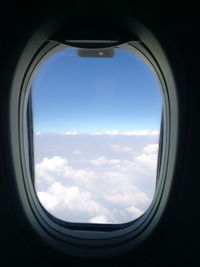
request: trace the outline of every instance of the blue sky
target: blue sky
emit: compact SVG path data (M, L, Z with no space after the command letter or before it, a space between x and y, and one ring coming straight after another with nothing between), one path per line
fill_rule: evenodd
M131 52L121 49L116 49L114 58L82 58L78 56L75 48L70 49L65 49L55 54L50 58L40 67L35 76L32 86L33 102L34 130L39 132L50 133L60 133L68 131L89 132L100 131L100 132L116 130L121 131L148 130L158 130L160 125L160 120L162 104L162 99L158 81L153 73L143 60Z

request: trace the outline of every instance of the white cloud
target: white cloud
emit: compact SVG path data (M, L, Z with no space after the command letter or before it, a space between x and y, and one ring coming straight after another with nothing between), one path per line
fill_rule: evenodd
M58 133L56 134L67 135L88 135L88 136L92 135L96 136L101 135L120 136L159 136L159 133L161 133L157 130L143 130L127 131L123 131L113 130L109 131L95 132L79 132L74 130L72 131L67 131L63 133ZM34 135L41 135L45 134L39 131L34 133L36 134Z
M37 131L39 132L35 132L35 135L39 136L43 134L44 133Z
M139 164L141 169L143 169L143 170L151 173L154 178L156 174L157 165L158 153L158 144L149 144L143 148L143 152L137 156L135 157L135 161Z
M41 203L47 210L47 211L52 212L54 212L56 207L57 207L59 203L58 199L56 195L53 195L47 192L37 192L37 195Z
M130 147L121 146L117 144L115 144L111 146L111 148L113 151L120 152L132 152L132 148Z
M137 218L141 216L144 212L143 211L139 209L134 206L131 206L126 209L128 212L132 213L135 218Z
M139 155L134 159L136 166L136 170L139 175L138 176L136 179L138 184L142 185L140 187L140 188L144 188L143 190L147 192L148 191L152 196L152 191L154 187L155 189L156 180L157 162L157 156L153 154L144 154L144 153ZM141 181L138 180L141 179ZM150 192L151 190L151 194Z
M82 191L76 186L69 187L65 186L58 182L56 182L49 187L48 192L37 192L38 197L43 206L52 214L60 219L73 222L73 218L75 218L76 222L84 222L83 218L87 218L87 220L91 220L98 217L100 213L104 215L102 215L105 219L107 213L108 215L108 210L100 204L94 200L92 194L87 191Z
M77 155L81 155L83 153L79 150L75 150L74 152L73 150L73 154Z
M144 152L149 154L153 154L151 153L156 154L158 153L158 148L159 148L158 144L150 144L148 145L143 148L143 150Z
M96 159L90 160L91 164L98 166L109 165L116 165L120 164L121 160L119 159L108 159L102 156L100 157L99 157Z
M97 132L91 132L88 134L93 135L109 135L113 136L111 135L117 136L115 135L130 136L157 136L159 135L159 131L155 130L143 130L127 131L123 131L121 132L117 130L111 130L113 131Z
M104 136L101 138L97 137L88 150L89 139L85 137L77 140L69 144L70 149L67 153L67 158L59 156L43 157L40 163L35 165L35 186L38 197L46 209L56 217L67 221L76 222L107 223L122 223L133 220L142 214L149 206L151 202L155 188L156 180L157 155L158 151L157 136L145 137L141 139L120 137L116 134L111 138ZM137 143L142 139L142 144L134 143L135 139ZM149 144L149 140L154 140L150 143ZM40 149L39 145L36 149ZM86 142L81 141L86 139Z
M103 135L105 133L101 132L90 132L89 135Z
M97 176L91 171L90 171L83 169L74 170L71 166L70 167L67 160L58 156L55 157L51 158L44 158L42 162L40 163L35 165L35 173L36 177L35 181L36 185L36 189L39 191L41 189L42 181L46 182L46 186L51 185L53 182L62 180L63 183L68 183L71 181L79 185L88 185L90 184L90 180L95 178Z
M109 135L119 135L120 134L118 130L111 130L113 131L108 131L104 132L104 134Z
M91 223L109 223L109 222L108 218L104 215L100 215L92 217L89 221Z
M123 135L130 136L147 136L151 135L149 136L154 135L152 136L156 135L155 136L159 135L159 131L158 131L142 130L141 131L137 131L123 132Z
M36 164L36 168L40 166L41 167L46 171L54 172L55 170L61 172L59 171L64 169L63 168L71 169L72 168L68 167L68 162L67 160L62 158L59 156L55 156L55 157L48 159L50 158L45 157L41 163L40 164Z
M115 190L120 192L115 192L111 194L104 195L105 199L113 203L125 206L129 206L132 205L137 206L144 205L144 204L148 206L149 205L151 200L149 199L145 193L140 191L137 187L129 185L127 185L127 188L120 190L120 188L117 190Z
M79 133L76 131L68 131L63 134L67 135L77 135Z

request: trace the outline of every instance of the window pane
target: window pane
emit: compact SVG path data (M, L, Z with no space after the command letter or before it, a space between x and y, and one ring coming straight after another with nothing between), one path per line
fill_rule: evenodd
M160 85L157 78L151 68L137 55L131 51L117 47L110 53L84 51L74 48L67 48L55 53L40 66L33 79L31 92L33 113L35 175L34 179L36 192L41 203L47 211L57 218L68 222L81 223L100 223L119 224L131 221L142 215L148 208L152 201L155 192L159 139L162 110L162 97Z

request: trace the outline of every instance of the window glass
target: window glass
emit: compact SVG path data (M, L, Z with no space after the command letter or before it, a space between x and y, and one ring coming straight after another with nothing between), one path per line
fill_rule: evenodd
M33 79L31 93L33 115L34 149L34 185L39 201L46 210L57 218L68 222L79 223L119 224L129 222L139 217L147 210L153 199L156 185L159 138L162 113L162 97L160 85L155 74L149 66L141 57L131 51L119 47L108 50L85 50L74 48L67 48L55 53L40 65Z

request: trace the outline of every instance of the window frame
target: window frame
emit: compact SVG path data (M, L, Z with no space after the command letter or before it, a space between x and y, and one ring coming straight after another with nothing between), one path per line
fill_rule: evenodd
M32 141L34 136L31 137L31 131L33 131L32 119L32 115L29 113L31 108L30 105L31 87L34 75L43 63L54 54L67 48L72 48L70 46L53 41L49 41L39 52L31 65L31 67L27 74L26 81L24 84L24 89L25 93L22 105L24 117L21 123L22 123L24 146L21 150L28 150L25 148L29 147L30 149L24 158L26 172L26 176L29 181L28 185L32 199L36 208L47 224L64 234L73 235L71 236L93 239L108 239L117 237L131 231L135 231L148 217L151 212L154 201L159 190L157 181L156 189L154 195L154 196L149 208L145 211L143 215L135 220L126 223L118 224L104 224L80 223L63 221L50 214L41 204L35 191L34 185L33 170L34 158L30 159L34 154ZM159 81L161 90L164 88L164 82L157 66L154 60L144 48L140 41L133 41L119 45L120 48L132 52L144 60L144 61L153 72ZM165 100L163 95L163 114L166 115L165 105ZM158 163L162 163L160 159L163 155L159 155ZM28 114L29 122L27 120L27 110L29 110ZM162 167L158 165L158 167L159 169ZM22 144L23 146L23 140L21 140Z
M30 56L26 57L31 45L26 49L22 55L12 82L9 110L9 120L11 147L13 148L11 152L14 172L16 177L16 185L20 203L31 226L40 237L53 247L55 241L60 250L66 253L66 247L68 247L70 252L75 255L80 252L85 255L95 257L100 255L105 246L108 248L108 253L118 253L117 247L122 251L135 247L138 243L142 242L148 237L159 222L162 217L168 199L173 177L174 167L176 155L178 131L178 103L176 93L175 84L169 63L161 47L155 38L150 34L145 36L142 31L138 33L138 28L135 26L135 32L140 37L140 41L134 42L134 47L150 61L156 72L162 85L165 101L165 109L163 113L164 120L162 142L162 157L160 169L160 174L161 179L158 179L157 191L155 194L154 199L148 211L131 225L121 229L108 232L104 231L72 230L57 224L47 215L38 203L31 179L29 170L29 152L26 148L29 144L27 135L26 104L28 100L29 93L27 89L34 71L36 71L38 64L44 56L48 52L59 45L57 41L44 41L47 38L43 36L43 43L41 40L35 43ZM23 65L23 71L19 74L18 68ZM91 251L96 252L91 256ZM134 23L137 27L137 22Z

